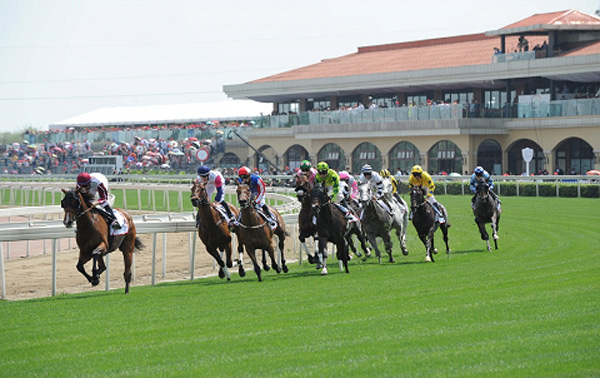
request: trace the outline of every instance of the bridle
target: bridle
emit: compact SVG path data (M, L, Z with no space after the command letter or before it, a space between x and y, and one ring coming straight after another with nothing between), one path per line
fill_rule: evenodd
M421 187L413 187L411 190L411 209L416 210L426 205L428 202L425 197L425 196ZM416 203L416 197L418 192L423 199L423 201L417 204Z
M237 188L238 202L241 210L253 207L251 204L252 202L249 185L245 183L239 183ZM264 227L267 223L266 220L259 224L250 226L242 224L240 217L239 226L245 229L256 229ZM248 197L248 199L239 199L241 193ZM256 218L260 219L260 215L254 214ZM242 192L242 187L246 191L246 193Z

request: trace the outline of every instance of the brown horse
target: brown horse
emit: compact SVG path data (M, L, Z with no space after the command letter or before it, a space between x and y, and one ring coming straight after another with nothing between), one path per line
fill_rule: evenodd
M232 240L231 233L224 215L219 209L220 205L210 203L205 185L200 181L196 180L191 190L191 201L193 206L198 207L198 211L196 217L198 228L198 234L205 246L208 252L217 262L219 266L219 278L227 277L230 281L230 274L228 268L233 267L232 254ZM239 210L231 204L227 204L235 218L239 215ZM226 264L222 259L218 251L219 250L226 253ZM239 248L242 248L240 244Z
M410 189L411 203L411 210L413 217L412 222L421 240L426 248L426 257L425 261L430 262L434 262L433 254L437 254L437 250L434 243L434 234L438 227L442 230L443 237L446 247L446 253L449 254L451 253L448 242L448 217L444 207L442 209L446 222L441 224L436 220L435 211L432 204L427 199L424 189L419 186L416 186Z
M102 256L119 249L122 251L125 265L124 278L126 285L124 293L128 294L131 277L131 267L134 250L143 248L142 242L136 235L136 229L132 219L127 212L121 209L114 209L122 214L129 229L127 233L109 237L109 224L97 208L91 206L91 199L85 199L78 189L69 191L62 189L65 196L61 202L61 206L64 210L64 217L63 224L70 229L75 221L77 228L76 241L80 251L77 266L78 271L82 273L93 286L99 285L99 277L106 268ZM91 277L86 271L84 265L93 258L93 267Z
M240 213L238 233L240 243L244 246L253 264L254 270L258 277L258 281L262 281L260 267L257 262L255 251L261 249L269 254L274 269L279 273L283 270L284 274L288 272L288 268L284 256L284 243L286 235L285 224L280 214L274 209L270 207L269 210L275 217L278 223L276 229L272 230L266 220L258 213L254 207L254 200L249 185L242 183L238 183L237 192L238 202L240 206ZM273 244L273 235L277 235L279 241L278 245L281 256L281 261L282 267L280 268L275 259Z
M298 215L299 229L299 234L300 248L303 248L307 256L309 263L313 264L319 261L317 254L318 252L316 244L318 239L316 225L313 221L312 206L311 197L310 199L311 186L308 177L304 175L296 176L296 187L295 189L298 201L301 203L301 208ZM312 237L315 245L315 250L314 255L311 255L305 242L307 237Z

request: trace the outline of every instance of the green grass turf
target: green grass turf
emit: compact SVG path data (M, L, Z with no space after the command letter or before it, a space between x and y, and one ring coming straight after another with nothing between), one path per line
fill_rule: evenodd
M424 263L424 249L411 225L408 234L409 257L401 255L394 235L396 264L351 261L349 274L339 272L336 259L330 259L330 274L322 278L312 265L291 264L289 274L265 273L261 284L249 267L245 279L234 274L230 283L214 278L144 287L133 286L127 297L121 290L61 296L36 300L0 302L0 376L353 376L536 377L545 376L576 377L600 375L600 266L598 242L600 202L596 199L572 199L513 197L504 198L498 251L487 252L473 221L467 196L437 196L451 214L450 244L453 253L447 258L441 247L435 263ZM437 232L438 248L443 243Z

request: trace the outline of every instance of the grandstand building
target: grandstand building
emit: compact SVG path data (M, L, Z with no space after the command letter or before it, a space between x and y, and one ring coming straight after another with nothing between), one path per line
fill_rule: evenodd
M297 168L302 160L327 161L333 168L357 171L367 162L376 168L407 171L413 164L419 164L432 173L471 172L476 165L483 165L489 172L520 174L526 170L521 150L528 147L535 151L530 171L574 170L580 174L595 168L600 156L600 18L574 10L535 15L499 29L474 34L392 44L361 47L354 53L245 83L224 86L224 92L233 99L249 99L273 104L273 114L261 118L256 128L246 131L246 137L261 153L280 167ZM268 169L263 157L248 149L249 164ZM248 157L238 156L242 162Z

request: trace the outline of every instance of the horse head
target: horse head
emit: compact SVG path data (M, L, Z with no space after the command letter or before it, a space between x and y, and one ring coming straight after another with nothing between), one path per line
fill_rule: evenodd
M476 190L476 194L477 198L479 198L483 200L487 199L489 195L489 186L486 181L482 179L478 181L477 189Z
M410 189L411 207L411 211L413 211L422 206L425 204L425 190L420 186L414 186Z
M315 213L319 213L320 209L329 203L330 199L327 193L325 186L321 185L315 185L311 191L311 198L313 211L315 211Z
M239 204L242 209L246 208L250 206L252 202L252 193L248 184L244 183L238 183L237 186L236 190L238 201Z
M73 222L79 217L83 210L81 206L80 194L74 190L69 190L61 189L65 196L61 201L61 206L64 210L64 216L63 223L67 228L71 228L73 226Z
M360 202L364 205L366 205L371 202L372 198L372 193L371 188L369 183L363 183L359 185L359 198Z
M204 182L199 180L195 180L193 185L191 189L191 202L194 207L198 207L201 204L205 204L209 202L208 200L207 191Z
M308 177L304 175L300 175L296 177L296 185L295 190L297 195L297 199L301 202L306 198L309 198L311 190L310 185L310 183Z

